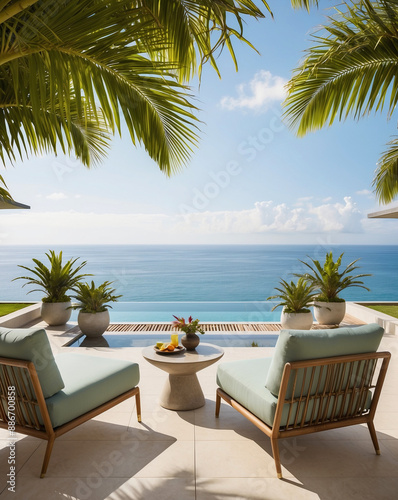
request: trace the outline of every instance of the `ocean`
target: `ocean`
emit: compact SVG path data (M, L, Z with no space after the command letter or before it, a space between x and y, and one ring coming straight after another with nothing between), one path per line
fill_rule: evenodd
M295 279L292 273L303 272L304 268L299 259L309 261L309 257L323 261L327 251L333 250L334 258L344 252L343 265L360 258L358 273L369 273L373 276L362 279L371 292L358 288L350 288L340 295L347 300L398 300L398 246L335 246L328 248L323 246L285 245L249 245L157 246L153 245L99 246L77 246L50 247L57 252L63 250L64 258L79 257L79 261L88 261L84 271L94 274L92 278L98 285L106 280L113 281L117 292L123 296L119 301L130 302L231 302L263 301L273 293L281 278L288 280ZM45 254L49 247L35 246L1 246L0 277L0 300L15 301L40 300L43 295L39 292L28 293L30 287L23 287L23 280L11 281L16 277L27 273L17 265L32 266L32 258L36 258L47 264Z

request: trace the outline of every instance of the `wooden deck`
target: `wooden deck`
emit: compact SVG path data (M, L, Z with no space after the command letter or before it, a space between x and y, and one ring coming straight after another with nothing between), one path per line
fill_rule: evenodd
M200 324L206 332L273 332L281 330L281 323L244 323L246 322L238 323L229 322L211 323L204 322ZM106 333L137 332L135 333L152 332L168 332L177 331L173 327L171 323L114 323L109 325ZM341 325L341 326L362 324L364 323L351 316L346 315ZM312 328L315 329L332 327L334 326L319 325L315 324Z

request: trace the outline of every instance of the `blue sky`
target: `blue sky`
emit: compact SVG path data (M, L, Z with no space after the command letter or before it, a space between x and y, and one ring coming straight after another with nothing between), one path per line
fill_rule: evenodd
M270 4L276 17L246 24L246 34L262 55L235 41L239 65L238 74L227 54L220 56L221 81L210 67L205 68L200 87L193 85L200 110L199 117L203 122L200 143L188 166L168 179L141 148L134 148L126 133L123 139L115 137L108 158L97 168L88 170L74 159L62 155L32 158L1 171L15 199L32 207L30 211L2 211L0 222L0 244L87 244L106 243L129 244L207 243L268 244L398 244L397 220L368 220L365 215L380 208L372 192L371 184L377 161L386 143L396 130L395 120L387 121L386 115L372 116L359 122L350 120L298 139L281 120L281 105L284 95L284 86L309 44L309 35L324 19L332 2L324 0L311 14L291 9L289 1L273 0Z

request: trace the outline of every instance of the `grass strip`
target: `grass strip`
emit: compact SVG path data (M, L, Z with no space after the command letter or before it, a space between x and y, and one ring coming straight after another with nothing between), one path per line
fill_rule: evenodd
M391 316L397 318L398 318L398 305L366 305L366 307Z
M0 303L0 317L11 313L24 308L28 306L32 305L32 303Z

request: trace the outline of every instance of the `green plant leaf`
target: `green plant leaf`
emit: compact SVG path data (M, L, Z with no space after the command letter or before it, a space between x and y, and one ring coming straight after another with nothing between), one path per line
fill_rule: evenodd
M343 8L335 6L335 15L328 18L328 22L319 29L320 34L312 37L313 44L307 51L303 61L295 71L287 86L288 94L284 104L285 108L284 116L291 128L295 129L299 136L332 124L337 120L342 121L349 117L360 119L374 112L387 111L387 116L391 118L398 101L398 0L383 0L376 2L365 0L343 2ZM376 194L381 201L389 203L398 192L398 182L396 164L396 140L390 142L390 149L383 155L374 181Z
M86 260L76 266L77 258L70 259L63 265L62 251L57 255L53 250L49 250L49 252L45 254L50 263L50 268L37 259L33 258L35 267L31 268L21 265L17 266L30 272L33 276L22 276L18 277L13 280L21 279L26 281L23 286L29 285L38 286L27 293L37 291L44 291L46 295L42 300L46 302L64 302L65 298L69 300L67 293L76 289L80 281L91 274L79 274L86 264Z
M334 263L332 252L326 254L325 261L323 265L317 260L310 258L312 264L301 260L299 261L309 269L309 272L303 274L295 273L295 276L303 278L308 281L317 292L319 300L330 301L341 301L338 294L345 289L351 287L359 287L370 291L359 278L371 276L371 274L360 274L353 276L349 274L359 268L354 264L360 259L357 259L347 265L345 269L339 270L342 262L343 252Z
M388 149L384 152L379 160L378 165L373 182L375 192L379 200L383 203L388 203L396 197L398 193L398 137L396 137L388 143Z
M285 312L290 313L294 313L307 312L309 307L313 305L313 301L317 295L314 291L314 285L305 278L301 276L295 284L292 280L290 283L282 279L280 281L281 288L276 287L275 290L280 293L269 297L266 300L272 300L279 299L279 303L272 308L272 311L279 307L283 307Z
M106 281L97 287L92 280L91 284L78 282L76 286L76 293L73 297L78 303L72 306L73 309L79 309L85 313L97 313L105 311L112 306L107 302L115 302L123 295L115 295L116 290L111 287L113 282Z
M231 40L235 39L251 45L243 34L243 19L265 17L262 11L252 0L169 0L162 2L151 0L96 0L92 2L73 0L11 0L0 3L0 22L2 33L0 40L0 159L13 163L30 155L51 152L73 153L88 168L106 157L112 134L121 134L124 120L132 145L141 145L165 174L169 175L186 165L198 143L198 111L189 88L182 84L201 71L202 65L208 60L219 74L215 56L226 46L233 61L237 63ZM267 1L261 0L261 4L269 11Z

